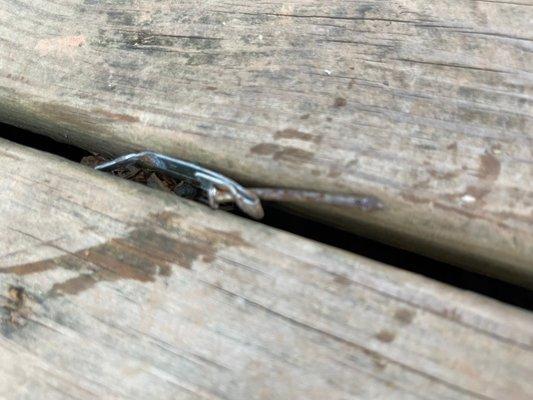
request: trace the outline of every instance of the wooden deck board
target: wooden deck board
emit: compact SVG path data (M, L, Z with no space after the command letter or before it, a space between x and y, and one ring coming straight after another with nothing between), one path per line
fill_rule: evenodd
M88 398L329 399L441 399L531 399L533 392L533 317L530 313L277 230L80 166L0 139L0 306L0 397L21 399L64 398Z
M97 151L115 154L147 148L199 162L249 183L377 195L387 206L382 212L369 214L354 210L323 209L311 211L366 235L528 286L533 286L533 173L531 9L530 2L426 1L409 0L356 2L332 1L269 2L165 1L0 0L0 119Z

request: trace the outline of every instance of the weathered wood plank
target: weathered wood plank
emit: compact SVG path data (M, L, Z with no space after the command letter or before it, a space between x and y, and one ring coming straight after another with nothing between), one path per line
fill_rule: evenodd
M193 203L32 150L0 140L0 295L0 398L129 398L320 399L377 398L530 399L533 394L533 318L531 314L430 280Z
M387 206L381 213L365 214L356 210L320 209L330 221L341 221L359 232L527 285L533 285L533 170L531 21L533 12L531 1L511 2L450 0L435 2L414 0L376 1L224 2L206 0L190 2L161 1L0 0L0 119L96 150L117 153L135 149L149 148L200 162L247 182L371 194L380 197Z

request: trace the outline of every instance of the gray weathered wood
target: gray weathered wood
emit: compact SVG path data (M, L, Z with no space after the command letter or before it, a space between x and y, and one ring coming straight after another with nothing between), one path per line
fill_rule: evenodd
M524 284L533 286L533 179L531 39L533 8L530 0L510 2L449 0L443 1L402 0L353 2L345 0L285 2L158 1L0 0L0 119L99 151L121 153L133 149L149 148L204 163L246 182L373 194L384 200L386 210L368 215L355 210L317 210L330 222L343 223L358 232Z
M104 398L315 399L531 399L533 393L533 318L530 313L338 250L220 212L38 152L0 140L0 303L0 397L13 399Z

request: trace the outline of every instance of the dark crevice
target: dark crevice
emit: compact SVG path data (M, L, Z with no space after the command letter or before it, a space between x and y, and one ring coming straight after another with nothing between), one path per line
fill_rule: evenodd
M533 291L496 279L472 272L407 251L390 246L307 219L292 214L269 204L265 204L265 211L266 215L261 223L280 229L367 257L374 260L422 275L441 282L466 290L478 293L524 309L533 310ZM11 141L40 150L55 154L73 161L78 162L84 157L92 154L75 146L57 142L47 137L13 127L0 124L0 136Z
M78 147L64 143L58 142L46 136L33 133L22 129L7 125L0 124L0 137L22 145L61 156L75 162L79 162L82 158L91 154L91 153Z
M266 215L263 222L271 226L336 247L352 252L380 262L413 272L456 287L474 292L517 306L533 311L533 291L503 281L470 271L411 252L397 248L388 245L291 214L276 207L266 207Z

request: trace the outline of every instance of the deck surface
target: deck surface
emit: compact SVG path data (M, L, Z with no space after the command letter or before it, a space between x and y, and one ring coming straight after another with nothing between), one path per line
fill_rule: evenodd
M211 399L532 399L533 390L533 314L378 263L191 202L4 141L0 141L0 320L0 397L14 399L104 398Z
M307 211L366 235L509 280L533 287L533 206L532 51L531 24L533 9L531 1L510 2L449 0L436 2L414 0L376 1L223 2L211 0L188 2L164 1L0 0L0 119L97 151L115 154L147 148L199 162L248 183L375 195L387 205L381 212L367 213L350 209L321 208Z

